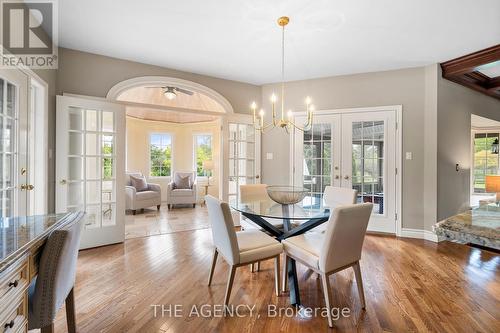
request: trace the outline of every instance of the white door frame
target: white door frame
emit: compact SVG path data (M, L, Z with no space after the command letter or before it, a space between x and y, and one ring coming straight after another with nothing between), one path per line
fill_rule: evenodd
M314 117L324 115L337 115L359 113L376 112L385 111L394 112L396 117L396 130L395 155L396 173L395 186L396 190L395 197L396 201L395 205L396 213L396 235L401 236L402 227L403 223L402 218L402 143L402 135L403 131L402 122L402 113L403 109L402 105L391 105L387 106L367 107L354 108L332 109L314 111ZM295 150L294 145L290 145L290 184L293 184L294 180L294 162ZM292 117L306 116L307 112L294 112Z

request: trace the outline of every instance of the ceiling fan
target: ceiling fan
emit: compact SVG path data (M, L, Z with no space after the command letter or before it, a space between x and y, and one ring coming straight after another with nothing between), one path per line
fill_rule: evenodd
M173 86L163 86L159 87L145 87L148 88L161 88L164 90L164 94L167 99L172 100L176 98L177 96L177 92L180 93L182 93L191 96L194 94L193 92L188 90Z

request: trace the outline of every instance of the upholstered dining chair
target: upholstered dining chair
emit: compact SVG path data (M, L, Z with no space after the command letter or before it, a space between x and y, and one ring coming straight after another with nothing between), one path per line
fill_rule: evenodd
M269 198L268 194L266 189L268 185L266 184L247 184L243 185L240 185L240 202L248 202L257 201ZM279 229L283 228L283 222L281 219L263 218L268 222ZM240 216L240 220L244 221L244 226L250 226L253 228L260 229L260 227L250 220L244 217ZM252 272L260 270L260 263L258 262L254 264L251 264L250 268Z
M279 296L280 286L279 287L280 280L279 276L280 272L280 255L283 250L281 243L259 230L254 230L236 232L232 218L229 205L208 194L205 198L208 210L209 218L211 224L214 247L212 262L209 274L208 283L210 287L219 253L230 266L229 273L225 295L224 304L228 306L236 269L239 267L261 261L271 259L275 259L275 291L277 296Z
M355 204L357 197L357 192L355 189L342 187L326 186L324 192L323 198L324 202L324 206L331 209L332 211L339 206L346 205Z
M282 241L285 253L285 267L288 258L292 258L308 267L321 276L325 304L328 309L328 325L333 327L330 299L330 291L329 276L339 271L352 267L354 271L361 303L364 310L366 307L359 261L361 257L362 247L368 223L373 207L373 203L366 203L354 205L342 206L335 209L330 216L326 233L306 233L286 239Z
M80 238L81 226L80 222L76 222L63 229L54 231L49 237L42 251L39 267L38 275L33 283L29 286L29 308L28 325L29 330L40 328L42 333L48 333L53 332L55 318L64 301L66 305L66 315L68 332L72 333L76 332L75 310L74 303L74 286L76 271L76 267Z
M323 197L324 207L330 209L331 212L336 208L340 206L347 205L351 205L356 203L357 195L357 190L350 188L337 187L331 186L326 186L324 192ZM311 232L325 232L327 228L328 223L324 223L313 229L312 228Z

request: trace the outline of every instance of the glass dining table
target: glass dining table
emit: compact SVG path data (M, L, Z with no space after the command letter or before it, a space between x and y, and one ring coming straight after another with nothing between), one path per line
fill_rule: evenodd
M309 205L310 201L308 197L296 204L292 205L283 205L275 202L268 196L266 197L257 197L231 204L231 208L240 212L243 216L256 224L269 234L276 238L280 242L284 239L302 234L320 225L328 220L330 214L330 210L322 205L318 206ZM300 297L296 267L296 263L294 259L288 258L288 282L290 293L290 303L296 306L300 306ZM283 229L279 228L272 224L272 220L281 220L283 223Z

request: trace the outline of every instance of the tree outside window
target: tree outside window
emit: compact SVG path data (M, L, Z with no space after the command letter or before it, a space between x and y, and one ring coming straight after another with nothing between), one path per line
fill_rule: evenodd
M172 156L172 139L170 134L151 134L150 139L150 177L162 177L171 176Z
M198 176L203 176L205 175L202 164L203 164L203 161L212 160L212 135L208 134L198 134L194 136L194 158L196 171Z

